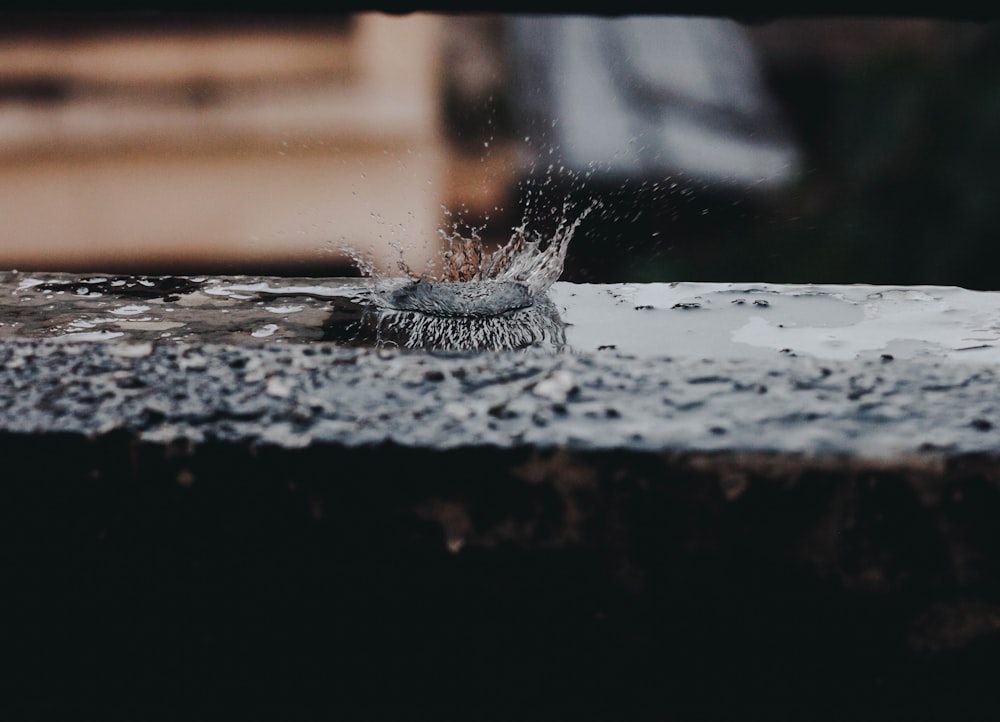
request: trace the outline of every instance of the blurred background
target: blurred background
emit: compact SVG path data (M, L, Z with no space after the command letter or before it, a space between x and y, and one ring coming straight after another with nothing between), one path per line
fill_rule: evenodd
M670 281L866 282L1000 288L1000 26L990 23L891 18L790 18L750 24L719 18L465 15L92 13L0 13L0 269L100 272L356 275L346 245L393 273L400 258L415 270L434 269L445 231L477 232L488 245L502 243L522 220L541 231L596 201L570 247L564 279L581 282Z

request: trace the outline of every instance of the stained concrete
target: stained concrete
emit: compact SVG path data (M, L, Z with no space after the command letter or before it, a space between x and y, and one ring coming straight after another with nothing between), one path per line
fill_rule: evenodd
M994 368L962 354L828 358L776 349L768 358L649 356L553 347L486 353L373 348L342 332L364 316L353 299L358 281L280 280L302 292L295 300L259 297L260 279L49 278L9 276L0 346L1 566L12 614L4 650L18 663L2 684L10 695L77 695L146 700L151 694L401 702L496 698L515 701L605 698L729 703L850 698L866 702L948 696L983 702L996 696L993 672L1000 657L998 393ZM101 323L71 331L81 312L93 319L187 317L171 329ZM688 319L705 310L675 303L642 318ZM254 335L260 320L278 316L274 335ZM796 296L770 288L771 310ZM116 328L124 335L64 338ZM333 297L314 293L317 286L337 288Z

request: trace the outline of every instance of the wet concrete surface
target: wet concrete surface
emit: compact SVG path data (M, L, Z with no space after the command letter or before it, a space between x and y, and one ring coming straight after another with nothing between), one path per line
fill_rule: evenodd
M1000 361L1000 294L943 286L793 285L738 283L573 284L558 282L542 296L544 319L513 318L544 327L538 348L578 354L707 359L773 359L777 354L835 360L915 359L935 362L992 364ZM354 346L406 346L390 335L382 339L365 313L375 296L399 313L424 311L427 316L441 319L455 314L433 312L435 306L454 304L453 284L419 284L411 289L390 284L381 291L364 278L158 277L0 272L0 338L230 343L242 346L326 342ZM515 284L497 283L493 310L528 311L526 294ZM470 328L447 328L447 320L439 320L427 344L413 344L431 350L448 331L472 336ZM445 299L426 292L436 285L445 291ZM478 312L468 316L490 322ZM495 350L513 349L500 343Z
M652 288L558 285L548 306L551 324L562 324L562 336L509 354L397 349L394 338L417 327L419 313L403 313L395 328L383 320L376 338L358 296L366 288L360 280L89 277L32 274L8 276L3 312L0 385L6 431L21 433L48 430L94 435L119 430L156 442L219 440L300 448L315 443L361 446L382 443L443 449L467 446L753 452L896 459L933 454L996 453L1000 448L1000 388L992 358L1000 353L1000 296L954 289L920 290L684 287L680 284ZM523 302L505 316L462 319L460 330L482 324L517 328ZM773 334L788 334L793 348L774 348Z
M151 694L397 702L502 699L518 702L602 697L732 704L850 698L864 703L948 696L993 702L1000 650L999 395L994 367L975 354L992 354L993 297L954 289L844 289L841 299L779 287L733 288L691 284L613 289L557 284L550 296L566 326L566 343L504 352L408 351L345 341L332 315L348 326L360 319L351 279L153 279L7 275L0 343L0 453L5 465L0 535L6 594L17 622L4 639L17 671L4 679L5 692L49 698L61 694L141 699ZM800 333L798 350L783 352L762 333L755 346L732 338L749 324L840 330L842 344L825 344ZM589 296L607 348L586 350L572 293ZM664 343L687 339L676 354L646 355L657 317L670 328ZM643 320L631 353L618 317L625 312ZM913 329L882 343L888 308ZM870 321L863 343L843 329ZM979 351L958 350L975 327ZM708 318L704 344L693 330L698 316ZM738 357L743 345L771 353ZM708 347L729 350L704 359Z

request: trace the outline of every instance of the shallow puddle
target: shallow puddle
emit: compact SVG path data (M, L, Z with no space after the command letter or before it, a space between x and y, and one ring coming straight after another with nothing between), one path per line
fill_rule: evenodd
M52 338L73 341L227 343L242 344L323 343L439 350L497 351L533 348L555 353L613 353L645 357L772 358L777 355L843 359L929 358L980 361L1000 361L1000 295L951 287L898 287L855 285L805 285L682 283L585 285L557 282L544 292L534 294L516 282L432 283L341 278L84 276L9 272L0 275L0 338Z

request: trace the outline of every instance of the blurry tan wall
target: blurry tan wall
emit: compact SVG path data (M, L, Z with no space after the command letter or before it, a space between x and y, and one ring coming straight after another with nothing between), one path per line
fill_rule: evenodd
M399 17L372 13L318 21L295 28L244 27L107 29L7 32L0 35L0 179L0 268L126 271L221 269L236 272L248 266L300 266L303 273L343 258L341 242L373 254L382 268L395 266L399 245L409 266L419 269L436 254L448 169L439 116L438 87L441 18L417 14Z

